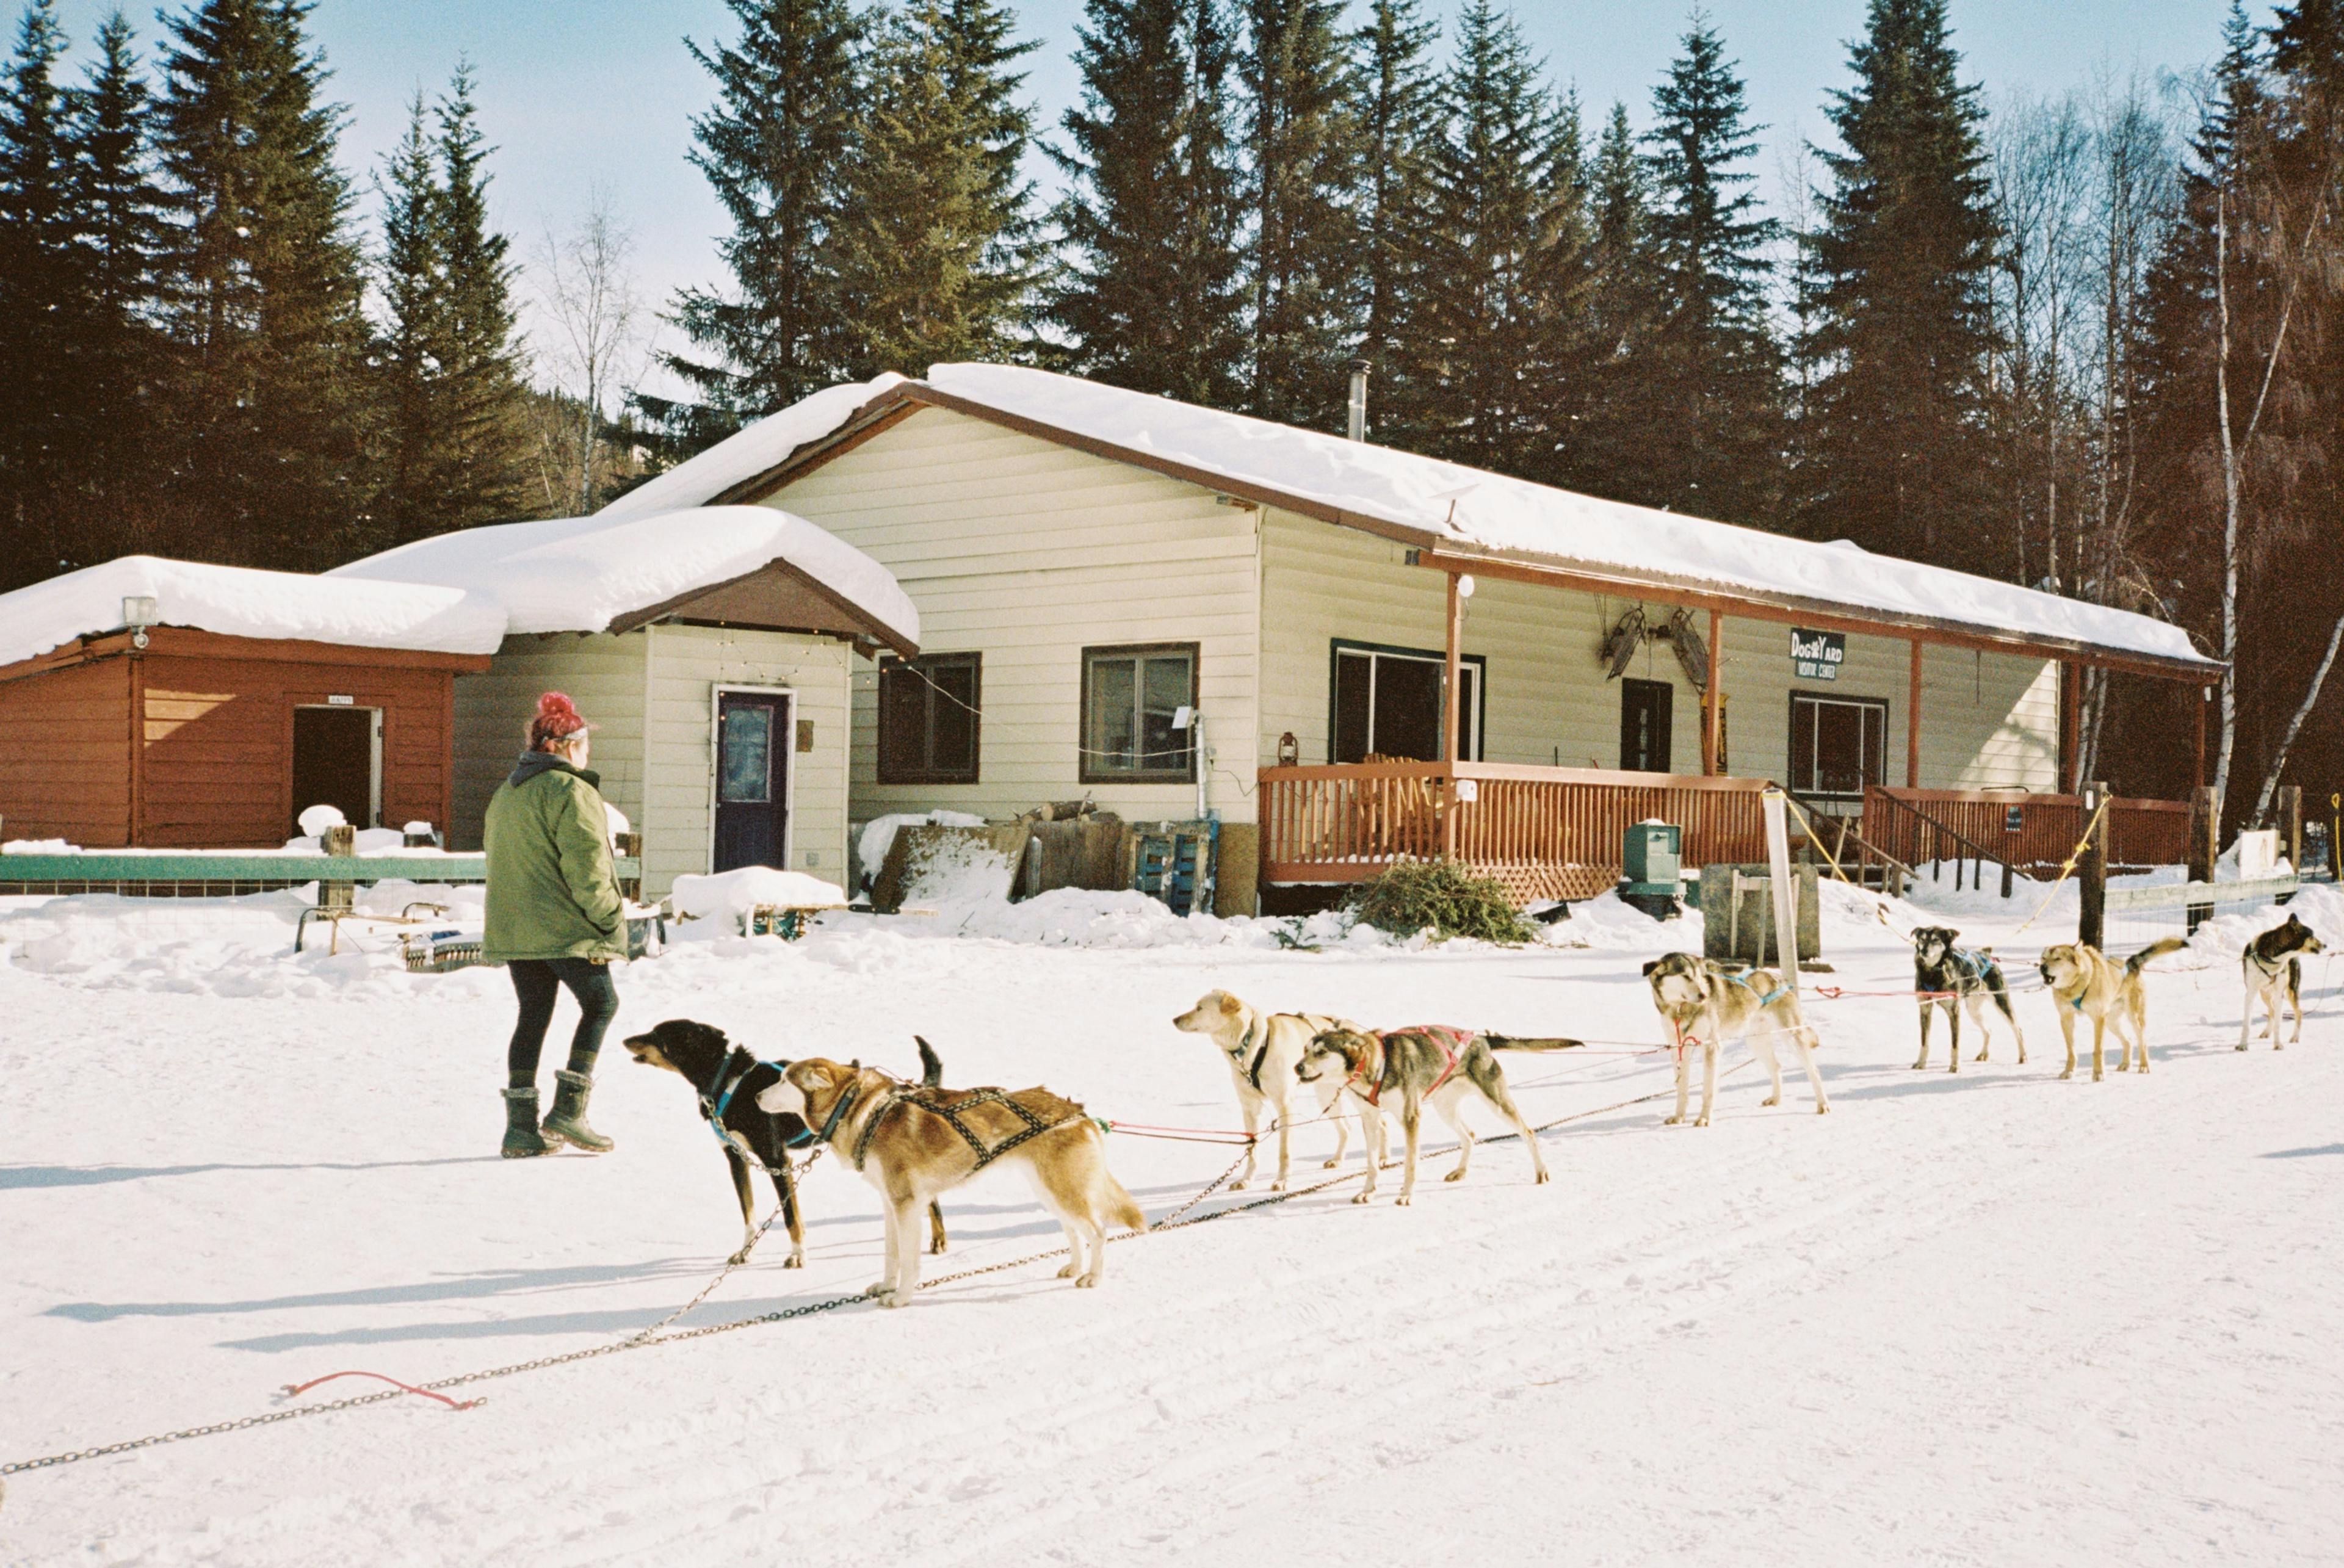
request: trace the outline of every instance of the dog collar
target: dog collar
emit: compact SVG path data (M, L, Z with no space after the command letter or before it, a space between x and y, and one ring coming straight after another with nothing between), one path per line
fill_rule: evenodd
M841 1095L819 1132L813 1135L813 1141L827 1143L851 1107L860 1098L862 1087L859 1080L860 1065L858 1060L850 1067L858 1076Z
M735 1046L720 1067L719 1087L713 1096L703 1092L701 1098L703 1113L718 1142L729 1150L736 1147L735 1136L723 1125L723 1118L741 1085L758 1066L773 1067L777 1072L786 1071L788 1061L766 1061L750 1057L737 1070L726 1075L736 1058L749 1055ZM796 1148L814 1141L810 1132L803 1130L784 1142L784 1148ZM745 1142L738 1146L746 1151Z

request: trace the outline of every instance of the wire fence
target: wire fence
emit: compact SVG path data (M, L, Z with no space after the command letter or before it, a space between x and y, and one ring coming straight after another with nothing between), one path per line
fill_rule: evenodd
M2177 884L2141 887L2111 887L2106 894L2103 949L2114 955L2126 956L2163 939L2188 939L2208 924L2222 923L2225 941L2209 945L2219 949L2224 962L2235 964L2237 953L2250 932L2278 922L2279 908L2299 891L2299 878L2291 874L2249 881Z

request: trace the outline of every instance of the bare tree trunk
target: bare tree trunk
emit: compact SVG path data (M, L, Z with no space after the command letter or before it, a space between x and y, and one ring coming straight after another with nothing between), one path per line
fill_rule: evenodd
M2344 642L2344 617L2339 617L2331 633L2323 656L2272 760L2260 790L2250 821L2255 828L2265 825L2291 748L2317 701L2338 654L2339 642Z
M2221 655L2225 665L2220 681L2220 729L2213 784L2213 810L2217 822L2220 821L2233 763L2237 727L2237 691L2238 602L2239 577L2239 469L2232 431L2228 376L2231 325L2227 275L2228 239L2226 188L2218 188L2217 261L2218 345L2217 382L2224 500L2224 533Z

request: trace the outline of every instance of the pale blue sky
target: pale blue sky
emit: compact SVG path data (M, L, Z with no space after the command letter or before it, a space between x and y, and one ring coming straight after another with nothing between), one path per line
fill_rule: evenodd
M407 96L442 84L460 53L479 66L484 126L499 150L492 163L499 220L523 237L571 217L600 180L636 231L645 291L662 300L682 283L717 280L712 242L723 221L700 175L686 164L690 117L708 106L712 87L681 43L728 35L732 15L721 0L319 0L311 25L335 73L332 90L353 112L344 157L354 170L371 171L399 131ZM2215 54L2227 0L1953 0L1955 43L1991 98L2013 90L2051 92L2112 74L2196 69ZM1708 0L1707 8L1742 66L1756 116L1770 125L1760 170L1773 189L1781 147L1827 134L1821 109L1827 88L1846 84L1846 41L1860 30L1864 0ZM1617 97L1642 123L1653 83L1675 51L1690 6L1601 0L1518 0L1517 13L1554 81L1576 85L1593 121ZM1015 8L1040 49L1029 58L1028 91L1050 126L1073 100L1078 85L1070 59L1081 0L1026 0ZM61 15L80 46L113 0L62 0ZM151 59L157 30L149 4L126 5ZM1429 14L1453 16L1458 0L1428 0Z

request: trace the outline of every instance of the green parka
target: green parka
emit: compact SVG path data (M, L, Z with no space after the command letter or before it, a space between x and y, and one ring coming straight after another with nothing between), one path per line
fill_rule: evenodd
M556 958L615 959L626 957L621 900L616 885L604 804L598 791L599 776L545 753L530 752L497 790L486 810L484 834L488 873L483 958L488 962Z

